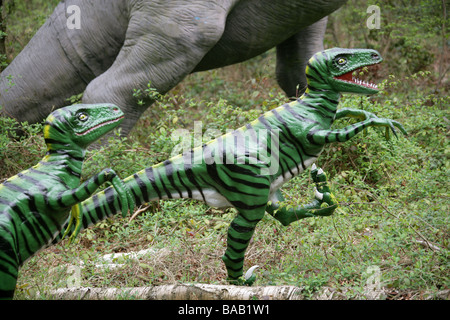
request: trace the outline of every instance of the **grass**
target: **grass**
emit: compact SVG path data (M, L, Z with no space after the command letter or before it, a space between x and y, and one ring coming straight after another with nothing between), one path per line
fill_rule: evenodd
M285 228L268 215L259 223L246 255L245 269L259 264L256 285L294 285L304 287L304 297L314 299L325 294L324 288L332 288L333 296L348 299L365 299L368 286L374 281L385 289L381 299L416 299L443 298L442 293L449 289L449 168L449 111L448 82L441 81L442 85L436 91L436 63L415 74L405 73L392 75L388 55L378 74L378 81L385 79L383 92L373 97L344 96L340 107L360 108L402 122L409 134L386 142L383 131L371 129L346 143L329 145L317 162L328 175L331 187L340 205L334 216L302 220ZM183 282L225 284L226 270L220 258L226 247L226 230L236 213L234 209L217 210L193 199L153 202L132 220L118 216L102 222L80 234L77 243L68 246L66 241L42 251L25 264L20 273L15 299L34 299L37 291L43 293L73 284L95 287L131 287ZM171 134L182 127L194 133L194 121L202 121L202 132L215 129L221 132L238 127L286 101L276 83L273 70L275 56L273 51L241 64L191 75L147 111L129 137L115 137L107 146L89 152L82 177L87 178L98 172L99 168L112 167L123 177L168 158L178 142L171 139ZM39 126L22 125L27 135L20 139L10 139L6 134L12 125L10 120L0 118L0 178L4 179L36 163L46 153ZM287 183L283 190L285 197L294 204L313 198L312 185L307 172ZM153 248L153 253L139 258L125 260L123 268L96 268L104 254L137 251ZM335 127L343 127L349 123L341 120ZM328 37L325 42L331 47L333 40ZM436 52L434 38L429 38ZM18 25L18 38L23 28ZM46 14L39 13L39 20Z

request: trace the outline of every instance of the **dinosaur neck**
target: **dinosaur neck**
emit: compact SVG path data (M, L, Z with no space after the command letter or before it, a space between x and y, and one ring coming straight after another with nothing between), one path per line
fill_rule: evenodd
M302 105L307 107L309 112L312 113L317 114L318 118L326 120L334 121L341 94L331 89L325 88L317 88L308 84L308 86L304 94L298 100Z
M80 147L70 143L62 143L56 142L46 139L47 147L47 151L45 156L39 164L43 166L51 168L52 172L57 175L61 175L70 179L73 177L79 180L81 174L82 166L85 155L86 150Z

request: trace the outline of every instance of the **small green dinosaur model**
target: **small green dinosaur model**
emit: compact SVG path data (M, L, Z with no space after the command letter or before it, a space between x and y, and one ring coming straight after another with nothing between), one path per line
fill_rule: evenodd
M308 204L297 208L288 208L279 189L286 182L314 163L326 144L346 141L369 126L379 126L395 132L396 126L406 135L404 128L396 121L380 118L368 112L350 109L337 110L341 92L373 94L378 91L376 85L353 78L352 73L363 67L379 63L383 60L377 51L366 49L348 49L334 48L315 54L309 61L306 71L308 87L303 96L296 101L283 105L264 114L256 120L233 132L222 136L202 146L136 173L123 180L134 195L136 203L140 204L159 199L190 198L201 200L212 206L219 207L233 206L239 213L231 223L228 231L227 248L223 257L230 282L238 284L251 284L255 278L251 271L242 279L245 253L257 224L267 211L285 226L301 218L331 215L337 206L327 184L325 173L313 166L311 173L312 179L316 186L315 199ZM72 238L82 229L121 210L115 191L110 187L81 203L78 215L73 217L77 222ZM356 117L364 120L341 129L331 130L333 120L343 117Z
M80 185L80 178L86 147L117 126L122 120L124 115L118 107L108 104L85 105L80 104L58 109L49 115L44 125L44 136L47 147L47 152L44 158L36 165L8 179L0 185L0 298L8 299L13 297L19 268L26 260L42 249L50 245L61 238L61 231L67 220L72 206L75 213L78 209L77 204L91 196L102 183L110 181L117 192L120 203L120 210L124 215L134 207L134 199L128 189L112 169L105 169Z

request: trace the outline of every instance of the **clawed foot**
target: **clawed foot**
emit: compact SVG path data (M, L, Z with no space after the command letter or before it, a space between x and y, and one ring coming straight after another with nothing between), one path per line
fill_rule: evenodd
M386 118L380 118L373 114L369 112L361 111L365 115L361 117L366 119L364 120L370 120L374 126L381 126L385 127L385 136L386 140L390 140L390 132L391 130L394 135L398 140L397 130L396 132L396 126L404 135L408 135L405 129L402 124L394 120L393 120Z
M252 286L256 279L256 274L255 276L254 271L260 266L256 265L249 268L249 270L245 273L244 277L241 277L237 279L232 279L228 278L228 282L233 285L244 286Z
M113 186L118 194L120 199L122 212L122 216L124 217L127 215L128 211L133 212L133 210L135 206L135 201L133 196L130 190L126 184L118 177L116 176L112 181Z
M120 200L121 206L121 212L123 217L127 216L128 211L133 212L135 205L135 201L133 196L127 185L119 178L115 177L112 181L113 186L117 193ZM82 218L83 216L81 202L72 207L70 214L69 222L67 227L62 237L63 240L70 231L72 226L75 221L75 227L72 233L69 238L68 244L70 245L77 236L81 230L82 224Z
M337 204L333 194L331 192L328 184L326 175L321 168L317 169L316 165L314 163L311 168L311 176L313 181L316 185L314 189L315 191L315 197L318 202L319 200L321 207L324 203L328 206L316 210L312 213L316 216L326 216L331 215L337 206Z
M380 118L374 114L370 112L362 110L352 109L348 108L344 108L337 111L336 116L337 118L350 117L356 118L365 121L369 121L370 126L379 126L386 127L385 136L388 141L390 138L390 132L392 132L397 139L398 137L396 127L405 135L407 135L405 128L397 121L385 118ZM366 131L366 129L363 130Z
M62 237L63 240L69 233L74 222L75 220L75 228L71 235L70 235L68 243L70 245L77 236L79 233L81 229L82 221L81 204L77 204L72 207L70 214L69 221L69 222L67 227Z
M404 135L408 135L404 127L398 122L394 120L383 118L374 118L372 119L371 120L373 125L378 126L383 126L386 128L385 131L385 137L388 141L390 138L390 131L393 131L392 132L397 139L398 137L397 132L395 128L397 127Z

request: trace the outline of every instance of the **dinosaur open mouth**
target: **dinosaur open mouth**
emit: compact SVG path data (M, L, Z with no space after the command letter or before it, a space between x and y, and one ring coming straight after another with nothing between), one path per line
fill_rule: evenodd
M85 135L97 129L106 125L114 123L119 121L125 117L123 116L121 116L117 118L112 120L107 121L100 123L93 127L88 129L85 131L78 133L76 133L76 135L81 136Z
M367 68L370 73L371 68L373 70L374 66L376 66L376 64L373 65L367 66L359 68L335 77L335 79L336 79L350 83L356 84L362 86L372 89L378 89L377 85L374 83L363 80L356 77L355 74L359 76L364 75L363 68Z

